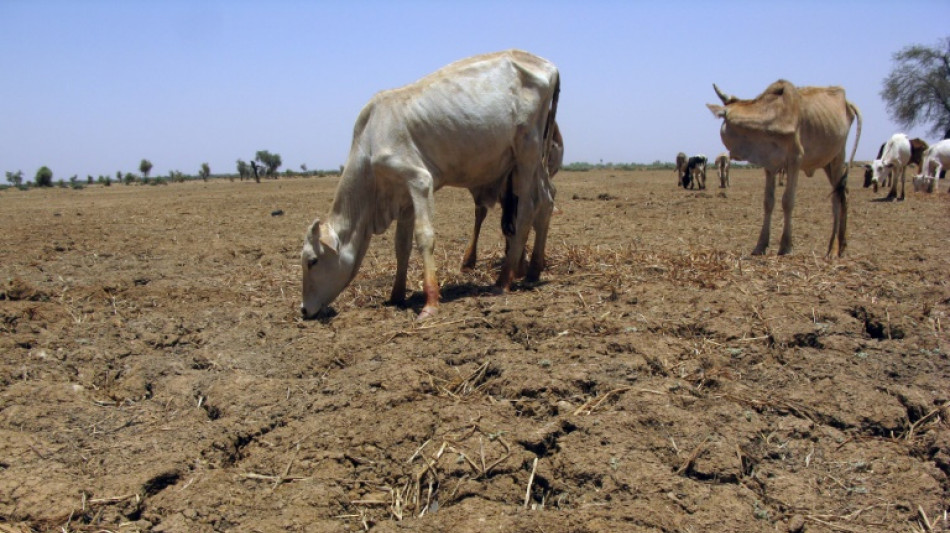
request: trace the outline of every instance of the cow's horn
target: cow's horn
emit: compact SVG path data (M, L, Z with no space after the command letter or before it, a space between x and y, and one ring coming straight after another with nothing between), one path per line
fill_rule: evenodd
M728 104L734 97L727 95L721 91L715 83L713 83L714 90L724 104Z
M311 239L311 242L318 242L320 235L320 219L316 217L311 226L309 231Z

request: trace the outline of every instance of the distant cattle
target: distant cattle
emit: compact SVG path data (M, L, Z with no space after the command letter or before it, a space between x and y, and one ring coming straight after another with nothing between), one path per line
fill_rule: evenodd
M395 219L396 271L390 301L399 305L405 302L408 265L414 236L422 258L425 305L417 318L424 319L437 313L440 293L434 252L434 192L445 186L479 189L490 188L505 194L510 219L508 252L495 286L497 291L507 290L521 259L529 231L534 228L535 240L527 275L530 280L540 276L554 195L546 166L551 151L560 82L558 70L551 62L523 51L513 50L459 60L405 87L377 93L358 115L350 151L326 222L316 218L306 233L301 255L303 300L301 310L305 318L321 315L355 276L368 249L371 235L383 233Z
M707 160L706 156L702 154L698 154L689 158L686 165L686 169L683 180L683 188L691 188L706 189L706 168Z
M911 158L911 143L907 135L902 133L896 133L887 141L879 159L872 162L872 183L890 183L890 189L887 198L892 200L897 199L897 181L899 176L901 185L900 200L905 199L905 180L906 168Z
M797 87L785 80L778 80L753 100L742 100L724 93L714 84L714 89L724 105L706 104L715 116L723 119L720 134L733 159L748 161L764 167L766 176L764 204L764 219L758 241L752 253L758 255L764 254L769 244L771 216L775 201L775 174L783 168L787 169L788 182L782 199L784 226L778 254L788 254L792 249L792 217L799 170L811 177L818 168L824 169L832 188L833 227L827 255L842 255L846 247L847 197L847 174L850 167L846 160L846 144L848 133L856 117L858 122L855 143L851 156L853 160L861 130L861 116L857 107L846 99L844 89L837 87Z
M718 155L715 160L715 164L720 182L720 188L725 188L729 187L730 156L728 152L723 152Z
M677 186L684 186L684 177L686 172L687 158L686 154L682 152L679 152L676 157Z

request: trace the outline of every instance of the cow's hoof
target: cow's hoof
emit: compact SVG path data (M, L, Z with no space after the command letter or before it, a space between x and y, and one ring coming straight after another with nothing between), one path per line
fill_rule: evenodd
M419 323L433 317L438 314L438 307L430 307L426 306L428 307L424 307L417 317L416 319Z

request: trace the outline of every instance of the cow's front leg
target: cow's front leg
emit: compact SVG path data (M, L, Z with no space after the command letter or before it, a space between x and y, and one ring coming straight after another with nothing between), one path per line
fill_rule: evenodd
M415 239L423 261L423 290L426 302L417 319L421 321L434 316L438 311L440 293L434 254L434 230L432 224L434 209L434 202L431 178L415 184L415 188L412 192L415 217Z
M406 209L400 214L397 224L395 236L396 273L390 299L390 302L395 305L403 305L405 301L407 274L411 250L414 222L414 214L412 209Z
M775 176L773 172L766 170L766 174L765 193L763 203L764 212L763 215L763 223L758 241L751 255L763 255L769 245L770 233L770 223L775 201Z

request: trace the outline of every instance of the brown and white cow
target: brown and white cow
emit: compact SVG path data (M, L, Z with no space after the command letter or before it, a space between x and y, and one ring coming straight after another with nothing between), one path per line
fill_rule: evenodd
M775 174L784 167L787 171L787 185L782 198L784 225L778 254L786 254L792 251L792 219L799 169L811 177L818 168L824 168L832 188L833 227L827 255L841 255L846 247L847 197L847 176L850 164L846 163L846 141L852 123L856 117L858 122L854 149L851 155L852 161L861 132L861 116L857 107L846 99L844 89L837 87L797 87L785 80L777 80L755 99L742 100L724 93L714 84L714 89L724 105L706 104L715 116L723 119L720 134L733 159L748 161L764 167L766 176L764 206L764 218L758 241L752 253L758 255L764 254L769 244L771 216L775 201Z
M513 227L506 259L495 285L497 291L507 290L520 259L532 226L536 234L527 276L532 280L540 276L555 191L551 185L546 166L551 150L560 82L558 69L549 61L523 51L512 50L458 60L412 84L376 94L362 110L356 122L350 152L326 221L316 219L307 231L301 255L303 275L301 311L305 318L321 315L356 275L373 235L384 232L396 219L395 246L397 268L390 300L398 305L405 301L406 281L413 236L423 259L425 304L418 318L422 320L437 313L440 294L433 251L435 234L432 224L435 192L446 185L471 189L497 187L498 192L510 188Z
M715 159L715 164L720 182L720 188L725 188L729 187L730 154L727 152L722 152Z

